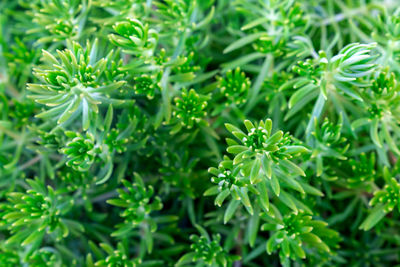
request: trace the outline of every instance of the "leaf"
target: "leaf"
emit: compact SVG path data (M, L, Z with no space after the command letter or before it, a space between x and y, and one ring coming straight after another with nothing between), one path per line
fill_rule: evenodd
M225 126L228 131L232 133L233 132L237 132L245 134L240 130L240 129L233 125L228 123L225 123Z
M194 252L191 252L187 253L181 257L175 265L175 267L177 267L182 266L186 264L191 263L196 255L196 253Z
M386 214L385 210L384 209L384 205L382 204L378 204L380 205L375 206L372 210L368 216L363 222L360 226L359 229L361 229L367 231L369 230L377 224Z
M306 255L304 251L301 246L300 247L297 243L296 245L295 242L291 241L290 244L291 249L295 252L296 256L303 259L306 258Z
M389 146L389 149L393 151L397 156L400 156L400 152L397 146L389 132L388 128L385 122L384 122L380 125L382 125L382 130L383 136Z
M356 120L351 123L351 126L353 130L370 123L372 121L368 118L361 118Z
M285 153L293 155L300 154L307 152L309 152L309 150L307 148L303 146L298 146L295 145L291 146L286 146L286 150Z
M230 192L230 190L228 189L224 189L223 191L219 193L215 200L215 205L219 206L220 207L221 207L223 202L226 198L227 197L229 196Z
M274 173L271 177L270 183L274 193L275 193L275 195L279 197L280 193L280 185L278 179Z
M306 107L307 104L318 96L319 94L318 90L314 90L316 91L311 91L311 92L300 99L296 102L296 104L293 103L293 105L287 113L283 120L287 121L290 118L299 113L302 109Z
M128 225L124 225L124 226L120 228L112 233L111 232L111 236L116 237L122 237L128 235L132 230L132 226Z
M247 189L245 188L240 188L240 190L237 190L238 193L240 197L240 199L242 203L251 215L253 215L253 209L249 198L247 193Z
M305 193L318 196L324 196L324 195L321 191L314 187L308 184L301 181L297 181L301 186L303 189Z
M288 160L284 159L285 160L280 160L279 162L282 166L286 168L292 173L300 175L305 177L306 176L303 170L298 166L292 162Z
M289 110L302 100L308 95L312 93L317 87L313 84L310 83L310 84L304 86L296 91L291 97L288 104ZM300 105L303 106L309 102L301 102ZM308 99L308 101L311 101L313 99Z
M25 246L34 242L41 240L43 237L45 232L43 231L33 231L22 243L22 244L20 245Z
M284 239L281 244L282 251L286 257L287 258L289 258L290 254L290 244L288 240L289 239Z
M271 179L272 175L272 164L271 159L270 161L265 153L262 156L261 160L262 162L262 166L265 173L267 177L267 178Z
M209 24L212 20L214 16L215 11L215 7L213 6L212 5L210 12L209 11L206 17L205 15L205 18L203 20L196 24L195 29L200 29L205 26Z
M202 236L206 237L208 241L210 241L210 237L206 230L200 225L198 224L196 224L194 225L197 230L199 231Z
M291 188L303 194L305 193L304 189L303 188L299 182L293 178L289 176L285 176L283 179L286 184Z
M248 235L248 241L251 248L253 248L255 243L259 227L259 212L257 208L256 208L254 212L254 214L250 219L247 227Z
M373 142L376 145L380 148L382 147L382 144L378 134L378 130L379 120L375 118L375 119L372 120L370 130L370 135Z
M146 245L148 254L149 252L149 255L152 251L153 247L153 237L149 228L148 230L148 227L145 227L145 231L144 231L145 233L144 238Z
M250 131L255 128L254 124L250 121L248 120L244 120L244 123L246 128L248 132L252 132Z
M83 130L88 130L89 126L90 126L89 113L89 107L87 102L86 99L82 99L82 126Z
M250 176L250 180L251 184L255 184L257 180L259 172L260 172L261 164L261 160L257 157L254 161L252 166Z
M237 209L241 202L240 200L233 200L235 199L231 200L226 210L225 209L224 218L224 224L226 224L232 217L235 213Z
M312 233L305 233L301 235L302 240L311 246L318 248L318 249L323 251L328 252L331 250L329 248L319 237Z
M253 52L255 53L250 53L238 58L234 59L234 60L223 63L222 66L223 67L222 71L225 72L228 70L234 69L238 67L242 66L250 62L260 58L264 58L265 56L265 54L257 52Z
M287 193L283 191L280 192L279 198L282 202L296 213L298 212L297 208L295 204L292 200L290 195Z
M104 121L104 129L105 131L109 131L111 127L113 116L113 108L111 104L108 107L108 108Z
M247 263L261 255L263 253L265 253L266 246L266 242L264 242L259 245L259 246L254 249L253 249L244 257L243 262L244 263L246 264Z
M105 203L109 203L108 204L120 207L127 207L129 206L129 202L128 204L125 200L119 199L110 199L105 201L107 202Z
M275 245L276 241L275 240L276 238L276 234L275 234L271 236L268 240L266 244L266 250L269 255L271 255L274 250Z
M282 132L284 131L278 131L275 133L266 140L265 144L268 145L275 144L282 139L284 133Z
M216 184L216 186L211 187L205 191L203 195L206 196L210 196L215 195L219 193L219 188Z
M318 120L322 112L326 102L326 99L322 93L323 92L321 92L318 97L317 101L314 106L309 122L306 129L307 137L307 139L310 135L313 129L313 124L315 119L317 119Z
M262 208L267 212L269 211L269 199L267 186L265 181L261 181L261 182L257 184L257 186L259 193L259 197L260 203Z
M229 53L248 44L253 42L256 40L261 38L261 37L266 35L266 33L262 32L257 32L259 33L255 33L247 35L238 40L237 40L229 45L229 46L225 48L223 52L224 54Z
M238 154L240 153L248 150L248 147L240 145L232 145L234 146L230 146L227 148L227 152L233 154Z
M60 124L65 123L72 115L78 108L80 106L81 100L83 98L75 96L73 100L72 99L69 105L61 115L58 120L57 123Z

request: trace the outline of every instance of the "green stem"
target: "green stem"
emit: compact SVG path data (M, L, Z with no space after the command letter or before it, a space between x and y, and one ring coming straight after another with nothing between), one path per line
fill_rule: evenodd
M244 111L246 115L257 103L258 95L263 83L267 77L271 76L272 72L271 74L270 68L273 63L273 57L270 53L266 55L265 59L258 76L257 77L249 93L248 97L248 101Z
M316 119L318 120L323 110L326 100L323 93L321 91L320 93L313 109L312 114L306 129L306 138L308 142L311 136L311 133L313 129L314 119Z
M163 118L165 118L165 121L168 123L171 117L171 111L170 94L168 86L168 82L171 71L171 67L167 67L165 70L161 79L161 87L162 101L163 101L161 109L159 112L163 113L162 115L160 114L157 119L155 123L155 127L158 128L161 123ZM171 59L171 61L175 60L182 52L187 36L187 31L183 32L176 48Z

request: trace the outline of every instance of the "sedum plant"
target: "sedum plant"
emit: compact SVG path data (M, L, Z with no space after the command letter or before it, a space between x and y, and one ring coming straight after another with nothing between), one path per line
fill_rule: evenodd
M0 267L74 266L105 267L208 266L212 267L311 266L395 266L400 263L400 102L399 93L400 65L400 9L397 1L361 0L234 0L0 0Z

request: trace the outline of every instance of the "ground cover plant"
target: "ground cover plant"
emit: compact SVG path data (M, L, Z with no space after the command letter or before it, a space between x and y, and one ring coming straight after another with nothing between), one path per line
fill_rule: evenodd
M400 147L400 101L398 81L400 77L400 7L396 0L0 0L0 267L85 266L131 267L142 266L250 266L394 266L400 261Z

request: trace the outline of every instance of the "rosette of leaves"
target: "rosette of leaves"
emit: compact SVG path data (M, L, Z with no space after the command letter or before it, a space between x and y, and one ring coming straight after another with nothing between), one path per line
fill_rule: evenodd
M268 77L263 83L261 88L261 92L265 97L265 101L268 102L268 114L277 114L280 118L284 114L290 115L286 111L288 108L288 104L287 100L288 94L286 90L281 89L288 85L288 81L291 81L293 78L293 74L283 71L279 72L274 72L271 77ZM286 115L285 120L287 116Z
M400 23L399 16L400 12L400 8L394 5L385 6L385 5L380 7L371 7L370 12L366 13L364 19L360 19L359 17L355 17L358 25L357 27L354 22L350 24L352 32L366 42L376 41L382 54L379 60L380 64L389 66L399 74L400 66L398 62L398 59L400 55L400 46L398 42L400 35L399 27Z
M42 82L37 84L28 84L28 89L33 93L29 96L37 102L50 108L35 116L47 120L57 119L57 123L65 126L80 117L81 117L83 129L87 129L99 112L99 105L104 104L112 104L116 106L123 104L126 101L113 98L111 95L116 93L125 83L125 81L116 81L114 77L106 70L108 66L108 60L113 57L113 52L108 53L107 58L97 59L97 41L92 45L88 42L85 50L79 43L73 42L71 49L66 49L62 51L57 51L58 59L47 51L43 51L43 58L44 66L40 68L35 68L34 75Z
M371 187L371 183L375 180L376 176L376 172L375 168L376 162L376 158L375 153L371 153L367 154L365 153L361 153L358 160L353 158L348 160L348 165L344 162L338 166L342 167L340 168L345 168L346 172L348 169L349 176L347 179L348 186L352 188L356 187L360 187L367 188Z
M134 258L129 256L129 248L127 248L126 243L120 242L118 243L116 248L113 248L110 244L104 243L99 244L100 248L97 247L94 243L90 241L89 244L94 254L98 259L95 263L91 254L89 254L86 259L86 266L91 267L117 267L121 266L128 267L139 267L142 262L141 258Z
M359 87L365 87L369 85L369 81L362 80L363 77L366 77L375 71L376 66L374 63L376 56L371 55L371 51L375 47L375 43L369 44L364 44L352 43L341 49L337 55L329 59L324 52L320 52L318 60L308 60L304 62L300 62L294 67L294 71L300 75L299 79L294 83L294 88L299 88L292 96L289 102L289 107L294 107L305 96L316 90L320 89L325 101L328 97L329 92L338 90L352 98L362 101L363 100L360 96Z
M324 165L323 161L325 157L328 160L336 159L339 160L345 160L348 158L344 155L348 149L350 144L346 142L348 140L346 138L341 136L341 132L343 123L343 118L341 115L337 123L333 123L328 120L328 118L325 118L320 128L316 119L315 118L314 125L314 130L311 134L314 136L313 145L312 158L315 158L316 164L316 175L321 176L324 171Z
M14 105L10 107L10 109L9 114L11 118L15 119L15 125L16 127L20 127L28 124L29 120L32 116L34 113L34 108L35 110L34 103L29 99L25 99L22 101L14 101Z
M226 157L220 164L219 168L210 168L209 172L215 176L211 180L218 185L209 188L204 195L216 195L215 204L221 206L225 199L231 194L232 198L225 212L224 219L225 224L234 215L241 202L250 215L258 216L258 212L261 210L268 213L270 209L269 192L273 193L279 200L295 212L299 209L309 209L292 194L286 193L289 189L297 191L302 194L323 195L320 191L297 178L299 176L305 176L304 170L292 161L296 157L301 158L301 155L308 151L305 147L294 143L289 134L285 134L281 131L272 132L272 121L268 119L255 124L247 120L244 123L247 130L247 134L238 128L230 124L226 124L226 127L238 140L227 138L228 147L227 151L234 155L233 161Z
M167 183L177 188L182 191L182 195L192 197L190 198L195 198L195 191L193 183L195 179L193 179L194 171L195 167L199 160L198 158L190 158L186 150L182 149L176 149L172 150L166 150L161 152L158 160L161 166L159 169L160 174L163 176L163 180Z
M323 110L326 101L329 100L333 102L337 113L342 113L344 108L337 103L346 101L341 95L345 95L352 99L362 102L361 89L370 85L369 77L375 70L376 66L375 62L377 55L372 55L372 51L376 44L364 44L352 43L341 49L337 55L328 59L326 52L320 52L319 57L312 60L309 59L304 62L300 62L293 68L294 72L298 73L299 77L291 83L296 90L290 98L289 102L290 116L294 115L297 112L318 96L311 114L311 119L308 124L307 128L308 138L313 126L314 118L319 118ZM343 114L347 121L347 113Z
M266 244L266 249L269 255L270 254L278 250L282 265L290 265L289 260L306 259L306 254L305 247L317 250L320 253L330 253L330 248L327 244L331 243L334 247L339 240L339 236L337 232L328 228L327 227L327 223L317 220L313 220L311 215L304 212L297 213L290 213L283 216L277 216L273 218L268 216L261 216L266 222L260 226L262 230L272 232Z
M295 145L288 133L285 134L281 131L272 132L272 121L268 119L255 124L248 120L243 121L246 128L247 134L242 131L238 128L230 124L225 125L228 130L236 137L238 141L228 138L227 141L228 145L227 152L234 155L233 164L236 165L241 164L243 173L250 178L251 185L263 180L260 176L264 175L269 179L275 180L281 173L294 174L305 176L304 171L292 162L292 158L308 151L306 148L300 145ZM279 190L276 186L274 192L279 196Z
M131 18L124 21L118 22L112 27L117 34L110 34L109 37L110 41L117 46L122 48L124 53L131 54L142 57L147 58L152 56L158 40L158 33L154 30L149 28L148 24L143 25L140 21L136 19Z
M371 55L376 45L375 43L369 44L364 44L352 43L343 48L337 55L328 60L324 74L320 81L321 91L326 100L330 90L338 90L346 94L352 98L362 101L360 94L356 89L356 88L368 86L369 84L368 78L365 82L362 78L366 77L375 71L376 66L375 61L377 56ZM323 59L321 59L321 63L325 64Z
M159 82L160 80L159 75L155 75L141 74L143 75L134 78L134 86L133 86L135 93L141 95L145 95L149 100L153 99L155 95L160 93L161 89L160 90Z
M227 223L234 215L241 203L250 214L255 214L249 196L249 189L251 189L250 193L254 193L259 198L265 209L269 209L269 200L268 195L264 190L262 194L258 193L266 188L261 185L258 190L251 186L249 178L242 175L240 171L240 166L234 166L232 161L226 156L224 156L224 160L220 162L218 169L213 167L209 168L209 173L213 175L211 182L217 185L208 189L204 194L206 196L217 195L215 199L214 204L221 207L224 202L230 195L232 199L229 203L224 215L224 223Z
M370 200L369 205L373 207L368 216L363 222L360 226L360 229L369 230L382 220L385 215L393 211L395 207L400 213L400 184L396 178L391 176L393 175L391 173L386 166L383 170L383 175L385 182L383 189L375 191L372 199Z
M203 119L207 113L205 109L207 105L208 96L198 94L194 89L186 90L188 89L182 89L180 96L175 98L175 109L173 112L174 119L176 124L171 131L171 133L175 133L179 131L182 127L190 129L197 125L207 125L207 122ZM172 125L175 122L171 122Z
M230 52L248 44L252 44L254 49L261 53L270 53L277 57L282 56L288 41L293 36L303 33L308 23L308 18L302 9L301 4L286 0L284 1L274 1L264 2L258 1L250 2L242 0L236 2L237 8L243 16L245 20L244 24L241 28L242 31L249 31L249 34L245 35L228 46L224 51L226 53Z
M133 16L133 15L142 14L140 15L148 14L148 8L152 6L150 2L145 2L138 0L117 0L111 1L91 0L92 6L97 6L95 7L101 8L102 12L98 14L94 14L95 17L91 19L96 23L100 26L105 24L108 25L116 24L114 23L117 22Z
M32 68L37 62L40 56L40 50L35 48L28 47L24 42L17 38L16 37L15 44L10 46L9 52L5 52L4 55L8 62L8 78L13 80L14 83L19 87L24 87L31 75Z
M213 235L212 237L200 226L196 225L196 227L202 235L191 235L189 239L193 242L190 247L191 251L182 256L175 266L191 266L194 264L199 267L206 266L215 267L219 266L221 267L232 266L233 262L240 259L240 256L234 255L229 255L227 251L220 245L221 240L221 236L218 234Z
M24 143L20 141L23 137L22 133L17 133L12 129L18 129L17 122L18 124L18 118L14 121L9 115L16 115L13 107L10 107L8 103L9 99L2 94L0 94L0 108L2 108L0 115L0 174L5 175L2 177L7 177L7 175L11 174L15 177L16 173L15 170L15 166L21 158L24 146ZM24 129L26 127L18 127ZM28 110L27 113L31 113Z
M190 51L186 56L182 55L178 56L176 59L176 61L172 70L173 75L169 78L170 81L189 82L193 80L196 76L195 73L197 73L201 68L200 66L196 65L196 60L195 55L196 55L194 51Z
M126 151L127 149L127 143L133 138L126 137L124 138L121 134L120 130L115 128L113 128L106 134L105 144L107 144L110 149L113 150L117 151L118 153L122 153Z
M18 267L22 266L20 258L17 252L14 250L0 249L0 260L1 264L5 267Z
M95 159L97 154L101 153L101 147L97 146L96 141L93 134L87 132L85 138L82 134L69 131L65 133L67 137L71 140L66 143L65 147L61 149L61 152L67 156L67 160L66 165L74 169L82 172L86 171L90 168L93 163Z
M168 35L172 35L176 31L180 32L184 32L193 27L194 25L191 20L191 16L197 4L197 1L173 0L167 0L163 1L154 1L153 3L156 8L157 17L160 22L159 25L162 25L165 29L164 33Z
M225 103L226 106L232 103L239 105L245 103L247 96L249 90L251 86L251 82L244 72L241 71L239 67L234 70L228 70L224 77L217 77L218 85L220 91L224 97L228 99L228 102Z
M124 222L115 226L119 229L111 235L121 238L126 235L131 233L134 229L139 228L143 233L143 241L148 252L151 253L153 246L153 238L152 234L157 230L157 224L150 214L155 211L162 209L161 199L157 196L153 197L154 191L153 187L150 185L146 187L141 177L136 172L134 175L135 181L133 184L126 180L121 181L126 189L116 189L119 194L119 198L106 200L108 204L122 208L124 210L119 214L124 220Z
M54 249L49 247L45 247L36 251L29 257L28 264L32 266L45 267L59 267L63 266L62 261L60 255L57 250Z
M78 171L72 168L65 165L57 171L55 176L62 181L68 191L75 191L79 189L83 191L84 191L90 188L94 183L94 177L90 173L81 171Z
M104 162L111 162L111 156L115 152L122 154L125 152L139 151L145 146L149 136L146 131L148 126L148 117L136 106L130 106L129 108L125 109L118 115L118 119L114 127L112 127L113 111L112 106L110 106L108 111L104 120L104 125L99 125L99 128L102 132L98 134L99 136L99 143L101 143L103 147L101 157Z
M368 88L365 88L363 96L366 100L363 106L366 112L363 117L353 121L351 126L355 129L367 126L369 130L370 137L372 141L376 146L378 150L389 150L399 157L400 151L397 144L396 144L400 137L400 129L398 126L398 122L400 122L399 109L399 88L394 74L384 70L376 73L375 78L372 83ZM381 158L384 153L380 153Z
M64 136L61 129L55 129L52 131L50 130L40 129L37 127L30 127L31 131L34 132L38 139L36 142L40 147L42 152L43 151L48 151L46 152L58 150L63 143Z
M34 1L30 3L28 14L32 19L34 26L26 33L39 37L37 42L40 43L60 42L66 40L77 40L84 35L94 31L96 29L85 27L87 20L87 15L91 7L91 1L83 0L84 1L72 0L65 1L55 0L47 0L45 1ZM64 11L68 9L68 13Z
M30 188L25 193L19 192L12 192L7 195L7 209L9 212L2 217L6 224L11 234L5 243L10 244L22 244L22 246L29 246L29 250L32 252L39 247L46 233L54 240L57 241L67 237L70 233L76 234L84 230L82 225L75 221L65 217L74 205L74 200L70 197L62 195L56 191L50 186L45 187L42 181L27 179L26 181Z

